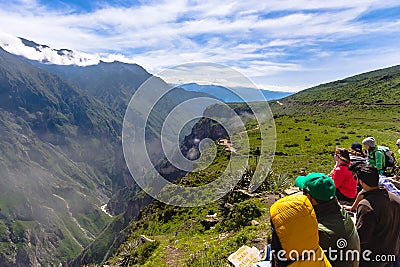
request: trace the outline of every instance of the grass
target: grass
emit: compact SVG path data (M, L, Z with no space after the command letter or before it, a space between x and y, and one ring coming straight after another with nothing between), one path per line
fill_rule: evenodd
M397 122L400 114L396 106L375 106L343 105L335 106L312 104L297 106L280 106L271 104L274 111L277 141L276 150L271 172L265 173L266 179L258 191L260 197L250 197L233 191L220 200L204 206L191 208L182 208L170 206L155 202L143 210L138 220L132 223L129 236L116 254L106 262L111 265L119 265L122 251L126 260L145 252L147 247L137 242L141 233L157 241L157 246L151 247L145 257L140 256L143 261L139 266L226 266L228 256L244 244L262 249L269 234L269 208L274 199L274 195L292 184L296 176L312 172L330 172L335 163L332 155L336 147L349 147L355 141L361 142L366 136L374 136L379 144L387 144L393 151L400 132L400 127ZM186 186L197 186L211 182L228 166L229 152L225 151L222 146L217 146L217 157L206 169L197 173L191 173L177 182ZM250 153L250 164L238 186L246 188L249 184L246 174L251 176L255 164L255 150L261 143L259 131L249 131ZM220 221L209 230L201 223L210 215L215 213ZM247 129L253 129L257 125L250 120ZM261 224L255 226L250 225L253 218ZM226 202L232 205L231 211L224 208ZM260 126L270 129L268 123ZM138 266L132 262L132 266Z
M283 105L271 103L275 119L275 126L265 123L260 125L251 117L247 104L231 104L233 108L243 114L250 145L249 151L240 155L240 160L249 157L249 165L237 174L242 161L228 163L230 153L218 146L216 152L217 156L207 169L192 173L177 181L182 186L200 186L215 180L226 169L233 169L232 180L241 180L236 189L247 189L250 185L250 178L259 159L256 148L261 148L260 156L269 157L271 152L264 149L261 145L262 138L273 138L276 129L276 149L271 171L266 166L261 176L267 178L257 192L261 195L251 196L229 189L226 196L205 206L190 208L172 207L156 202L142 210L139 219L132 224L126 241L109 261L111 265L126 264L150 266L226 266L228 255L244 244L264 247L269 230L268 209L275 195L291 184L296 176L315 171L328 173L334 165L332 153L336 147L349 147L352 142L361 140L368 136L374 136L379 144L385 144L395 150L394 143L400 133L398 104L400 92L400 66L372 72L312 88L281 100ZM16 111L19 117L10 117L4 112L0 113L0 125L4 132L0 158L0 174L6 182L10 180L9 171L23 169L25 164L33 169L38 167L50 169L58 184L78 191L81 186L90 189L84 192L96 192L96 184L105 185L109 190L117 188L111 181L118 183L121 172L114 175L113 166L115 154L112 145L118 143L122 117L105 107L98 101L81 94L52 76L46 76L44 81L29 68L20 64L8 64L10 68L26 72L31 84L26 88L34 92L42 88L43 101L31 101ZM26 229L37 228L29 221L15 220L15 214L24 209L25 197L20 194L25 191L0 196L0 215L7 217L0 226L0 232L2 239L12 234L21 237ZM65 213L44 227L60 229L63 239L56 238L58 247L54 257L66 259L78 253L80 248L71 235L84 244L88 242L74 222ZM78 209L80 198L66 198L75 200L70 202L72 212L81 224L97 233L108 222L104 216ZM107 228L96 241L98 245L85 252L90 255L104 255L104 251L113 251L114 240L124 235L123 230L111 232L112 228ZM158 107L149 122L152 134L156 136L166 114L172 108L174 101L167 101ZM11 255L18 245L2 240L0 250ZM48 135L41 136L44 142L38 141L30 128L37 131L48 127ZM217 213L215 226L205 226L206 216ZM150 237L156 242L141 244L137 242L142 233ZM113 220L112 225L125 225L125 218L118 216ZM35 142L28 144L17 139L22 134L29 137ZM68 110L62 110L58 102L59 98L68 101ZM185 100L186 96L178 92L167 99ZM49 112L45 108L49 103L53 104L58 112ZM35 201L31 199L33 208L48 201ZM64 152L78 164L65 159L60 151ZM233 147L245 148L244 142L238 141ZM44 143L51 142L59 145L55 150ZM259 127L268 133L266 137L260 135ZM255 227L250 224L253 219L261 223ZM55 204L65 211L65 203L61 203ZM29 165L25 155L25 150L30 155ZM204 167L207 162L199 162L198 167ZM208 196L192 195L194 199ZM4 182L4 192L10 187ZM41 171L37 177L44 177Z
M192 208L178 208L165 205L161 203L155 203L143 211L141 219L131 225L131 235L120 248L116 257L111 258L108 262L111 265L117 265L123 262L129 262L133 263L140 255L148 245L138 243L139 236L143 234L157 241L157 248L152 247L152 253L147 254L148 257L140 266L169 266L175 264L179 266L221 266L217 264L226 264L226 259L232 251L244 244L256 239L258 235L258 231L262 229L266 230L268 217L264 213L264 217L258 214L257 219L260 218L265 222L258 227L250 226L241 227L239 230L235 227L235 231L226 231L222 225L206 230L201 222L209 214L215 212L219 215L222 209L217 202L207 206ZM236 204L246 210L247 204L257 209L265 211L267 209L266 204L262 199L256 199L254 200ZM232 215L229 219L230 222L236 221ZM133 264L129 266L138 266Z
M325 101L333 101L348 102L354 104L361 104L365 103L370 104L397 104L398 102L400 90L400 66L395 66L388 68L374 71L351 77L345 79L324 84L305 90L300 93L284 98L283 101L304 102L311 103Z
M309 106L308 108L297 112L289 110L288 112L282 111L275 120L278 140L276 148L276 155L274 159L273 170L279 173L286 173L293 177L301 173L314 171L325 172L329 172L334 164L334 160L332 156L335 147L340 147L349 148L352 143L358 141L360 144L364 138L370 136L374 136L378 144L384 144L390 147L394 151L396 151L395 142L399 136L400 128L397 122L400 114L397 107L389 106L370 107L356 106L341 106L337 107L319 106Z

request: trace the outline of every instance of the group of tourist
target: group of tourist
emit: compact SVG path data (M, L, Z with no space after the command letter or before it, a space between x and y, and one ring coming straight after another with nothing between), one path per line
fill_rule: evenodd
M271 206L270 211L272 235L271 246L271 266L386 266L390 267L400 266L399 253L400 229L400 191L384 174L390 164L391 159L387 149L382 146L377 146L374 137L368 137L360 143L353 143L350 149L336 148L334 154L336 164L330 174L314 173L297 177L295 183L302 191L302 194L296 194L279 199ZM351 211L355 212L357 218L351 219ZM400 138L396 143L400 151Z

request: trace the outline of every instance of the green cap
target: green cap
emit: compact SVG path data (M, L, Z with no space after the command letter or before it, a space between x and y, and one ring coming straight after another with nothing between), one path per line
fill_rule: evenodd
M314 173L316 172L308 174L307 176L298 176L295 181L295 185L301 189L302 189L311 195L314 199L319 200L325 201L333 199L335 196L336 190L334 182L331 178L326 175L322 173Z

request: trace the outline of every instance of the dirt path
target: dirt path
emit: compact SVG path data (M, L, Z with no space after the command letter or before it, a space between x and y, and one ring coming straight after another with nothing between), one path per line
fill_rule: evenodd
M83 228L78 221L73 215L70 209L69 203L63 198L60 196L53 193L52 195L56 197L65 203L66 208L70 217L72 220L83 233L87 239L88 238L90 240L94 240L95 236L86 229Z
M240 137L241 140L242 138L242 134L247 132L254 131L260 129L260 125L257 125L255 128L243 131L239 133Z
M219 141L219 145L221 145L225 146L225 150L235 153L236 153L236 149L232 147L232 144L227 141L229 140L225 139L220 139Z
M181 266L179 261L181 258L183 253L182 252L182 251L176 248L171 246L167 246L165 250L167 256L165 260L168 266L175 267Z
M105 204L101 206L101 210L107 215L110 217L114 217L107 211L107 204Z

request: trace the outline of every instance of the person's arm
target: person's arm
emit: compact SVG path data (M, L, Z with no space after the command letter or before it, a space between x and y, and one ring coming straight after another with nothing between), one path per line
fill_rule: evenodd
M322 249L328 249L329 247L332 243L331 237L327 232L320 228L320 225L318 230L319 238L319 244Z
M375 214L371 207L369 205L365 204L362 202L360 202L357 208L357 211L356 226L360 240L360 244L362 249L366 246L365 245L369 243L372 237L376 223Z
M374 158L373 154L374 156L374 152L368 151L367 150L366 159L367 164L372 165L374 166L375 162Z
M338 163L336 162L334 167L330 173L327 175L330 177L332 177L333 174L338 165Z
M344 176L342 171L340 167L336 167L333 171L332 176L332 178L334 182L336 188L341 188L339 187L343 184L345 176Z
M364 191L365 190L361 190L357 195L357 196L353 204L351 205L353 206L347 205L342 205L342 207L346 210L355 212L359 203L363 198L362 194Z

